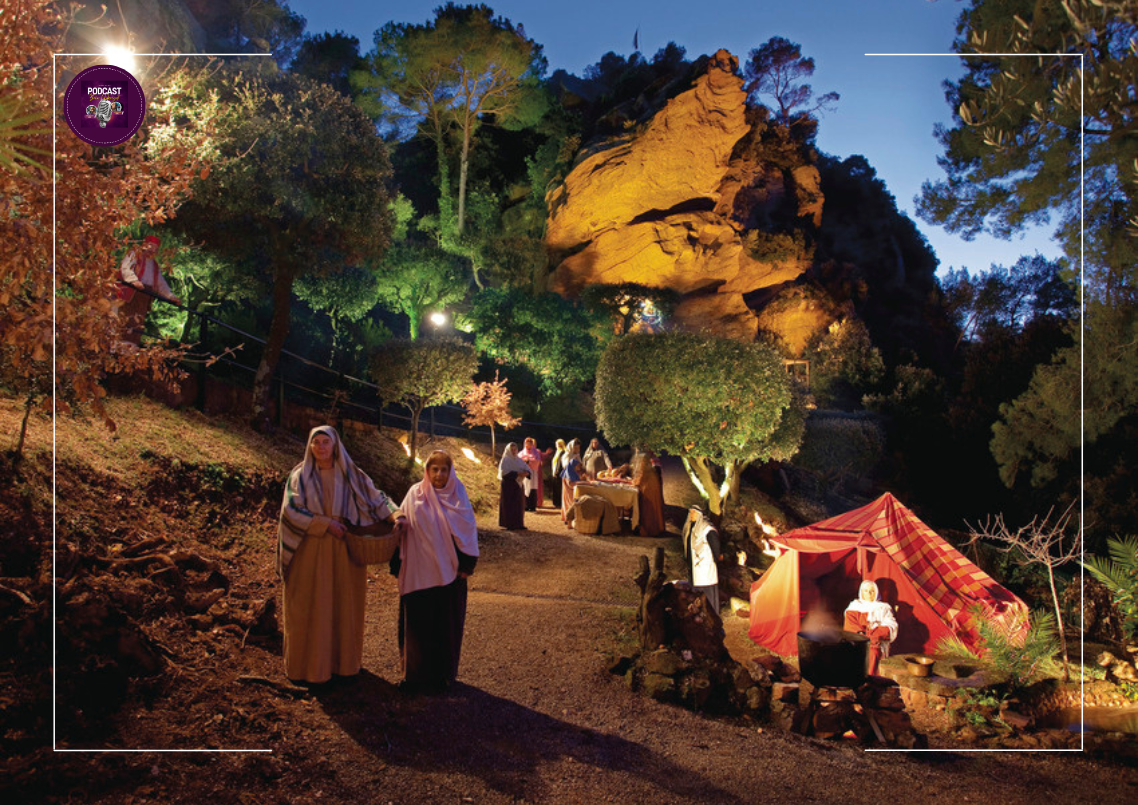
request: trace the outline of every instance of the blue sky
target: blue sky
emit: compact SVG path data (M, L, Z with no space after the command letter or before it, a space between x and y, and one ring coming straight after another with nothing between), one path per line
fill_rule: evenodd
M951 266L985 270L995 263L1011 266L1022 255L1060 256L1049 227L1006 241L984 237L968 242L915 218L913 200L923 181L944 177L936 159L941 150L932 133L935 122L951 123L941 82L961 75L960 58L943 56L866 56L870 53L949 54L962 4L959 0L721 0L709 3L692 0L581 0L563 3L540 0L499 0L486 3L497 13L524 27L528 36L542 45L552 71L559 68L578 74L608 51L629 55L638 29L640 50L648 58L671 40L685 47L689 59L724 47L744 61L749 51L777 34L800 44L804 55L814 58L817 67L811 82L816 94L837 90L841 97L836 109L823 116L816 141L823 152L842 158L862 153L931 243L944 270ZM390 20L417 23L428 21L443 0L380 2L364 0L289 0L290 8L307 18L309 34L341 30L358 38L363 52L371 50L375 30Z

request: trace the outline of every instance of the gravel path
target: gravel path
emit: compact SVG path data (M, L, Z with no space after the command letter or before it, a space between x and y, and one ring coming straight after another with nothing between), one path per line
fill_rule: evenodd
M441 802L514 803L522 802L751 803L760 801L878 803L904 798L911 802L1079 802L1119 797L1129 802L1138 790L1137 771L1072 753L881 753L790 735L743 720L716 720L640 697L604 669L611 652L630 647L630 617L638 592L632 582L639 556L661 543L678 550L678 539L586 538L567 530L553 510L527 514L528 532L505 532L483 522L482 558L472 582L460 685L442 697L400 697L390 684L399 678L393 640L396 602L393 579L378 576L373 585L364 679L353 686L320 696L319 705L348 741L329 735L351 758L350 771L337 761L337 784L353 790L374 787L375 801L398 803Z

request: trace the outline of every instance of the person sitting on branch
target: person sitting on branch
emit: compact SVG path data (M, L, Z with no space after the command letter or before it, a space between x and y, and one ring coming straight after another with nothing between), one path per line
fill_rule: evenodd
M161 242L157 236L149 235L144 238L142 244L128 250L120 266L120 283L117 289L117 296L123 302L119 313L123 323L122 341L139 346L144 323L153 301L153 294L176 304L181 304L181 300L175 296L163 276L156 259Z

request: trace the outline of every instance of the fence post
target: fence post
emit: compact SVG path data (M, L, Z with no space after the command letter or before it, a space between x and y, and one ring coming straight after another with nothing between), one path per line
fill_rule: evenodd
M204 315L200 319L199 341L203 355L198 374L198 384L196 404L196 408L201 412L205 412L206 398L206 386L208 371L207 362L205 355L209 352L206 345L208 334L208 320Z

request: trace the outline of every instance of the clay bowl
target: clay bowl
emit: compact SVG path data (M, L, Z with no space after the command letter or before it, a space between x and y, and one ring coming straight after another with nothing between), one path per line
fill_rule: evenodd
M914 676L919 677L927 677L931 674L935 659L921 655L915 656L906 657L906 661L909 673Z

